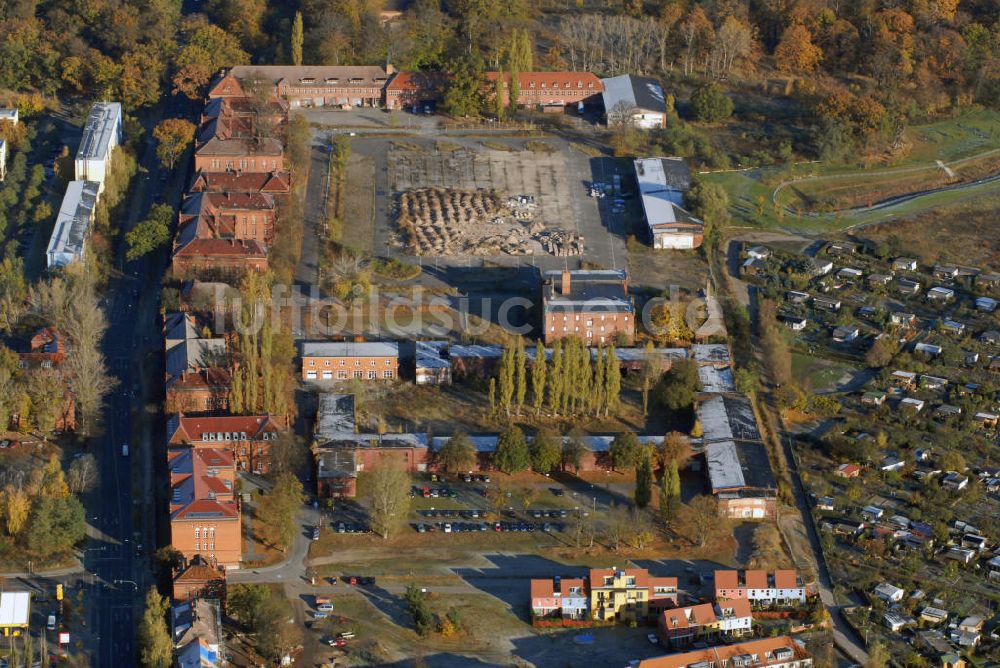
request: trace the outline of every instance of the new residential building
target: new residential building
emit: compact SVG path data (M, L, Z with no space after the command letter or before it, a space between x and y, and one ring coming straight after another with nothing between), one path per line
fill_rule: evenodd
M810 668L813 664L812 656L806 649L790 636L780 636L713 647L682 653L642 660L638 664L637 668Z
M661 609L673 607L676 602L678 581L676 577L652 577L646 569L610 569L591 569L588 576L591 615L593 619L604 621L644 621Z
M777 570L772 573L762 570L717 570L714 575L715 585L715 594L717 599L743 599L760 606L783 605L805 604L807 592L795 570Z
M92 180L76 180L69 183L57 216L46 252L47 265L50 270L63 267L74 261L82 260L84 255L94 219L98 199L102 184Z
M86 122L75 161L75 179L83 181L91 181L99 183L99 191L103 191L104 183L110 169L110 163L113 149L122 142L122 108L120 103L112 102L103 102L93 105Z

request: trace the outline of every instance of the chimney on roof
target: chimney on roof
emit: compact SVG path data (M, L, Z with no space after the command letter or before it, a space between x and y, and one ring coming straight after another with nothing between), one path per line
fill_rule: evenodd
M568 270L564 270L561 274L561 286L560 293L564 296L569 296L571 289L571 274Z
M391 75L395 73L395 68L392 63L388 62L387 61L385 68L385 70L387 75Z

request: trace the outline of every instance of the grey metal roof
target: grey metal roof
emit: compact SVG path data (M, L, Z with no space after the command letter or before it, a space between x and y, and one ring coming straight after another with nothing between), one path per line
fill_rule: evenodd
M399 351L398 343L394 342L302 342L302 357L398 357Z
M330 439L343 434L352 434L356 431L355 414L355 398L353 394L321 393L318 399L317 421L314 434L315 438L319 440Z
M90 111L85 126L76 158L79 160L84 159L105 159L109 157L111 150L117 143L117 136L120 129L122 110L120 103L112 102L102 102L94 105Z
M736 391L735 381L732 369L728 367L719 368L711 365L698 366L698 375L702 385L703 391L709 393L730 393Z
M604 87L603 96L606 111L610 111L620 103L635 107L641 110L647 110L662 113L666 112L665 96L662 86L658 79L634 75L622 75L601 80Z
M765 447L762 443L737 443L733 441L723 441L706 446L705 455L713 493L728 492L743 490L776 490L777 486Z
M77 180L69 182L56 220L47 250L48 264L49 268L63 266L73 259L81 259L96 207L100 186L99 182Z
M448 348L448 342L444 341L417 341L415 348L415 364L416 368L431 369L450 368L451 364L449 360L445 358Z
M715 396L699 404L697 413L703 429L705 443L720 442L729 440L760 441L761 437L750 401L742 396Z
M724 344L695 344L690 347L691 357L700 364L704 364L709 363L719 365L727 365L731 364L731 358L728 346Z

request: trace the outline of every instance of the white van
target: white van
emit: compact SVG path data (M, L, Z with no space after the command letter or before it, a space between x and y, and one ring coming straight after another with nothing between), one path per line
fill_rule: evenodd
M121 448L121 452L123 457L127 457L129 454L129 446L127 442L122 444Z
M50 631L56 631L56 616L57 615L53 614L48 615L46 628Z

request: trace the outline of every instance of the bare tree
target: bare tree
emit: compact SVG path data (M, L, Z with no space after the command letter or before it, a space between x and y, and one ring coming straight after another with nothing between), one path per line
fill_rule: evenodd
M409 493L411 478L401 462L386 459L371 473L372 492L371 496L373 529L386 540L397 527L408 512L410 504Z
M67 481L71 491L77 494L82 494L90 491L96 486L99 480L99 472L94 455L87 453L76 459L72 462L68 470Z
M622 545L628 540L633 531L633 519L630 513L623 507L619 507L612 510L608 515L603 528L603 534L605 539L614 551L618 551Z
M57 277L37 285L30 298L31 311L48 324L53 325L67 336L72 348L65 364L69 383L79 410L78 431L88 434L98 416L104 397L116 386L117 381L107 373L104 357L100 350L100 345L107 327L107 320L98 300L93 279L80 263L75 263L67 269L65 277Z
M716 502L711 496L701 495L696 497L688 504L682 507L680 514L680 524L682 528L682 532L687 534L693 543L701 547L705 546L711 533L717 528L724 524L719 516Z

